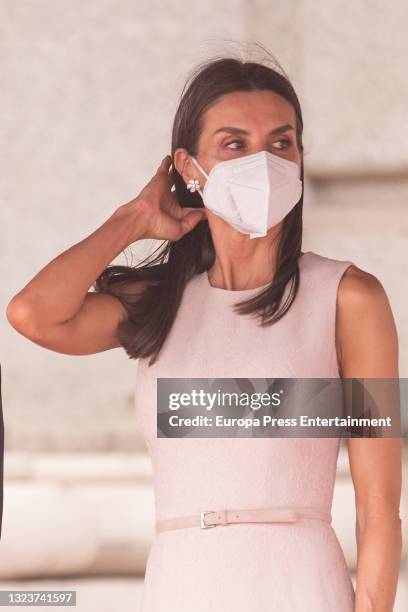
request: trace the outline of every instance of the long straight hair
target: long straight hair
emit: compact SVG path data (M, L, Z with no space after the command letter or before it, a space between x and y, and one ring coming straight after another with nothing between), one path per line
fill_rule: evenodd
M119 322L117 330L119 341L131 359L150 357L149 366L155 363L175 319L186 284L195 276L210 269L215 259L215 250L208 222L204 219L178 241L166 241L136 267L120 265L109 265L99 276L92 287L98 292L105 292L117 297L125 307L127 316ZM300 104L294 89L286 75L269 66L256 62L247 62L233 57L224 57L210 60L194 69L185 83L175 116L172 132L171 155L178 148L185 148L192 157L196 155L205 112L223 95L240 91L269 90L278 94L288 101L295 109L297 146L301 154L301 181L304 177L302 132L303 124ZM276 270L272 281L265 289L249 299L233 304L235 311L242 315L253 314L263 326L272 325L285 315L296 296L299 284L299 271L298 260L301 254L303 190L299 201L284 219L277 249ZM180 206L202 208L204 205L200 194L188 191L184 181L173 165L171 170L176 196ZM135 281L145 281L143 291L133 295L126 291L126 285ZM283 296L289 282L289 290L284 301Z

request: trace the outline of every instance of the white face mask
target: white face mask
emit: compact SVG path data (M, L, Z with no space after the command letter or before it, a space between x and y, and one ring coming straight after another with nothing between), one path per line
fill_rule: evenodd
M300 178L300 168L298 164L266 151L262 151L257 153L217 163L207 175L195 158L190 158L207 179L203 191L198 190L206 207L242 233L249 234L251 239L264 236L270 228L280 222L292 209L298 202L302 194L302 182Z

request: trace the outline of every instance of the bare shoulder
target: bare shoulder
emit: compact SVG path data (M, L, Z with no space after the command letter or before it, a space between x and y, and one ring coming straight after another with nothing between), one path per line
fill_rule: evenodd
M374 275L352 264L344 273L338 287L336 318L336 334L338 357L341 371L344 376L369 377L394 376L397 366L397 332L391 306L386 292L380 280Z
M380 280L374 275L354 265L350 265L343 275L339 285L337 306L340 315L348 313L355 315L353 316L375 314L376 310L380 312L389 307L389 301L385 290Z

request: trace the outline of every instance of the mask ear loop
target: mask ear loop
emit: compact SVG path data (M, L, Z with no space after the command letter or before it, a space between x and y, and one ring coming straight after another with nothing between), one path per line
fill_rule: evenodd
M209 177L209 176L204 170L198 162L194 157L191 157L191 159L195 165L202 173L206 178L208 181ZM201 189L202 188L197 189L203 199L203 193Z

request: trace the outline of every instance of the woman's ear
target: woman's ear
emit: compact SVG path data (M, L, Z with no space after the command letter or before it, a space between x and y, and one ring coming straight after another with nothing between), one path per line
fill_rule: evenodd
M186 185L190 179L196 178L195 167L191 161L190 156L188 152L185 148L179 148L174 151L173 158L173 165L184 181Z

